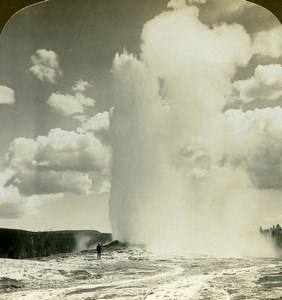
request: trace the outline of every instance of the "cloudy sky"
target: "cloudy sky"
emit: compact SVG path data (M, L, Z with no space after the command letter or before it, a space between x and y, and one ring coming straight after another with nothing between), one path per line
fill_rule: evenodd
M257 223L264 225L282 222L282 120L282 26L270 12L248 2L225 0L173 0L169 1L94 0L51 0L22 10L9 21L1 34L0 43L1 70L0 77L1 166L0 181L0 226L36 230L51 229L94 229L110 231L109 213L118 234L129 239L142 225L141 219L149 219L148 210L158 212L164 216L160 226L165 222L172 198L179 197L194 206L191 197L207 201L207 194L220 197L228 191L241 191L237 196L249 203L251 198L257 198ZM120 221L123 213L132 215L136 210L142 211L144 206L146 212L135 215L137 220L129 233L123 229L130 224ZM154 203L153 198L164 198L163 202ZM181 196L175 196L176 190L181 190ZM150 200L150 205L140 195ZM234 204L233 210L241 210Z

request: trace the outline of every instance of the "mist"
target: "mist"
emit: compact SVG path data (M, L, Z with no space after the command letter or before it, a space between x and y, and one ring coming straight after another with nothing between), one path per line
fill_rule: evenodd
M238 24L216 23L212 26L202 23L199 18L199 7L186 5L183 1L171 1L168 6L169 10L155 17L144 25L141 38L141 55L137 57L125 51L115 56L112 69L114 97L114 107L110 117L110 131L113 154L112 161L112 183L110 201L110 217L114 238L138 244L145 243L150 248L159 251L181 251L195 253L234 256L247 255L273 255L274 251L271 245L261 240L257 233L264 204L264 199L255 183L256 174L251 170L252 164L246 158L260 146L263 142L242 111L231 110L224 112L224 107L234 95L234 77L239 67L245 67L255 54L252 38L243 26ZM249 118L261 120L261 115L254 113ZM246 124L238 127L238 123Z

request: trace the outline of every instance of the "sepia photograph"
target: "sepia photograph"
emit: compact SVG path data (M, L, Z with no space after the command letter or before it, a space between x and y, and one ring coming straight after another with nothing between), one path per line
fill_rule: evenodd
M0 295L0 300L106 300L282 300L282 0L14 0L0 0Z

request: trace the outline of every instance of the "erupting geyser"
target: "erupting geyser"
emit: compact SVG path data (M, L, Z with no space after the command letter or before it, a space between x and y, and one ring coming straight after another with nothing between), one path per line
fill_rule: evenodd
M110 203L110 214L114 237L134 243L145 243L153 247L163 248L165 244L170 248L209 253L248 254L249 243L243 234L258 224L254 221L260 209L253 199L258 197L253 180L241 159L249 154L243 149L250 148L246 141L251 129L246 125L239 127L234 126L241 112L232 110L224 112L225 105L234 95L234 79L239 67L247 66L251 58L259 52L255 44L256 39L248 33L242 24L235 23L219 23L215 20L212 25L202 22L199 17L199 7L186 5L184 1L170 1L168 6L172 9L159 15L144 25L142 36L140 59L126 52L116 56L113 63L114 95L114 109L111 115L110 126L113 153L112 168L112 185ZM235 9L248 4L242 1L222 1L222 10ZM255 112L251 117L256 118Z

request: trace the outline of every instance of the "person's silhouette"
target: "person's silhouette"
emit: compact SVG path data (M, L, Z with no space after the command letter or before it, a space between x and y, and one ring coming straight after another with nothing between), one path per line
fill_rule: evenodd
M102 246L103 245L99 242L96 248L97 254L97 260L101 259Z

